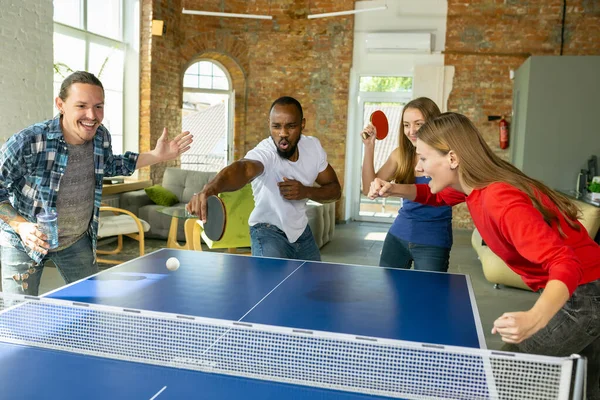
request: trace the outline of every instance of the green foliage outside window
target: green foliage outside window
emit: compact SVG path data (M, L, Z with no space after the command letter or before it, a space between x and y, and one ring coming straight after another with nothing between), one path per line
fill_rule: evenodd
M409 91L412 89L413 81L413 77L398 77L374 76L369 77L360 77L360 91L365 92L396 92Z

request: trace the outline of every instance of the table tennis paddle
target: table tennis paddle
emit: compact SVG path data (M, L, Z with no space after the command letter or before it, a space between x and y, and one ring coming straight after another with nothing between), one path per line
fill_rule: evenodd
M212 195L207 198L207 203L206 205L207 209L206 222L203 226L206 236L213 241L217 241L222 238L226 227L226 210L223 201L218 196Z
M370 121L376 129L376 140L381 140L388 136L389 127L388 120L384 112L380 110L377 110L372 113L370 117Z

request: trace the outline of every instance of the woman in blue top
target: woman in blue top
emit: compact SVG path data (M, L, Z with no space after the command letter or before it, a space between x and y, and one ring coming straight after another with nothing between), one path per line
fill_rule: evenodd
M423 270L444 272L448 270L450 250L452 245L451 206L435 207L404 200L403 205L385 239L379 263L380 266L409 269L413 261L415 270ZM371 183L376 177L388 181L392 180L396 183L408 183L427 184L431 179L414 171L417 161L415 148L417 131L425 122L440 115L439 107L429 98L421 97L408 102L403 110L400 129L404 134L399 136L399 145L391 154L383 166L376 173L374 168L375 128L371 123L361 133L365 149L362 171L362 181L363 193L367 195Z

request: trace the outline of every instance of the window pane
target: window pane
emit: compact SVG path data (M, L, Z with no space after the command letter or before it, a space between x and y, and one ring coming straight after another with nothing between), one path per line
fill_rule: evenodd
M195 63L188 67L188 68L185 73L185 74L189 74L198 75L199 73L199 64L197 63Z
M60 90L60 88L62 81L59 82L55 80L53 83L53 95L51 99L54 107L53 108L53 112L52 117L56 116L59 112L57 107L56 106L55 98L57 97ZM50 118L50 117L51 116L47 117Z
M223 70L216 65L213 65L213 75L216 77L226 77L226 76Z
M103 124L110 132L112 139L113 154L121 154L123 151L123 94L121 91L105 90L105 111ZM137 134L137 132L133 132L130 134Z
M87 5L87 30L94 33L119 40L122 38L121 19L122 21L121 4L121 0L88 0Z
M211 89L212 88L211 81L212 81L211 77L200 76L199 79L199 86L200 88L204 88Z
M61 23L83 29L82 6L82 0L54 0L54 20Z
M215 89L228 90L229 88L227 79L223 77L222 78L218 77L215 77L213 80L213 88Z
M198 76L194 75L184 75L184 87L197 88L198 88Z
M74 71L83 70L85 69L85 40L56 33L54 35L54 68L55 66L54 80L60 82Z
M201 75L212 75L212 65L214 65L210 62L208 62L202 61L204 62L199 62L200 72Z
M380 76L373 76L369 77L360 77L360 91L367 92L404 92L412 90L413 81L413 77L398 77L390 76L386 77Z
M90 48L89 65L88 70L100 79L105 89L110 89L122 91L123 85L123 76L124 52L116 48L102 45L94 43L90 43Z

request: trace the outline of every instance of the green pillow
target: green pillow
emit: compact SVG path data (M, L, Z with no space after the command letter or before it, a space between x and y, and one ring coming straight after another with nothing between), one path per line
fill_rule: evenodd
M179 202L177 196L173 193L159 185L154 185L144 189L148 196L155 204L163 206L171 206Z

